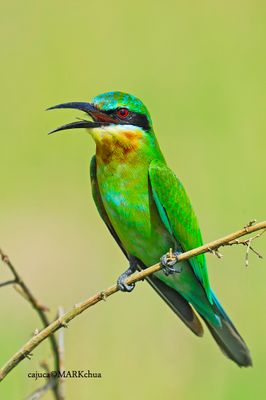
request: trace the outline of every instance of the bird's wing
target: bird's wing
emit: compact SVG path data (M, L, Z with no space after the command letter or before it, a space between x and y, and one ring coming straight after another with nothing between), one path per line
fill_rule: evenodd
M202 245L202 238L197 219L184 188L180 181L166 164L163 161L153 160L149 167L149 176L151 188L154 200L161 218L168 231L173 235L184 251L187 251ZM188 259L196 276L205 290L208 298L212 304L212 299L205 257L204 254Z
M96 170L97 169L96 158L94 155L91 160L90 167L90 173L92 192L93 198L96 205L98 211L101 217L105 223L109 231L114 238L121 249L128 259L128 255L121 242L113 227L104 207L101 196L98 184Z

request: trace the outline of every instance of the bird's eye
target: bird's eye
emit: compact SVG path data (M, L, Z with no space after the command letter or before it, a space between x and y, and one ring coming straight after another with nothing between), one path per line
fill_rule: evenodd
M117 110L117 113L118 117L123 119L127 117L129 113L129 110L126 108L121 108Z

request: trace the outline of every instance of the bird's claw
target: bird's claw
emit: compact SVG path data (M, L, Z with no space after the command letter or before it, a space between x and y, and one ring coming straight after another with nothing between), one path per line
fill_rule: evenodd
M174 259L169 259L169 254L166 254L161 257L160 261L161 267L162 265L162 270L166 276L172 275L172 274L176 273L180 273L182 270L181 266L179 265L175 267L175 266L178 262L176 258ZM173 253L173 256L177 256L181 253L175 252L177 253Z
M118 289L124 292L131 292L135 287L135 283L129 284L125 283L126 279L135 272L137 267L137 263L135 259L132 257L130 260L129 268L119 276L117 280Z
M126 280L128 276L126 276L123 274L118 278L117 283L119 290L123 291L124 292L130 292L134 289L135 285L135 283L130 284L126 284L125 281Z

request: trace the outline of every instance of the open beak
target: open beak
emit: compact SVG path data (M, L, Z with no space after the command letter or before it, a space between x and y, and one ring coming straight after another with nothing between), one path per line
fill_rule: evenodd
M71 129L84 128L94 128L109 125L117 122L109 115L98 109L89 103L83 102L68 102L51 107L46 110L51 110L61 108L75 109L86 112L93 120L93 121L82 120L66 124L51 131L49 134L59 131Z

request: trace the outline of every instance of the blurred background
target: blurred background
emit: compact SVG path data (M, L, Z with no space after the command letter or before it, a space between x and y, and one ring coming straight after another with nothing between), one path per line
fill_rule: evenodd
M74 304L111 285L126 266L126 261L98 215L92 199L89 180L89 161L94 152L94 143L85 131L73 131L46 136L48 131L82 114L72 110L45 113L45 109L60 102L75 101L89 101L94 95L111 90L127 91L140 97L150 110L159 141L169 163L186 187L198 216L205 242L213 240L242 227L252 219L265 220L265 176L266 116L265 112L266 28L266 5L262 2L165 1L103 2L48 0L44 2L2 0L0 17L1 69L0 79L1 91L0 180L1 185L0 230L0 244L39 299L51 307L50 318L54 318L58 304L68 309ZM245 248L223 249L223 260L207 256L212 285L251 349L254 368L241 369L223 356L207 331L203 339L195 338L146 283L140 283L132 294L118 294L89 310L70 324L65 333L65 369L86 369L102 373L102 379L67 379L66 384L67 399L144 399L179 398L183 400L202 399L260 399L265 392L266 348L265 344L266 330L265 301L266 263L250 253L249 269L244 267ZM1 365L30 338L34 329L42 327L32 308L10 286L0 289L1 341L0 361ZM0 384L1 399L21 399L45 382L27 378L28 372L40 371L39 360L53 362L48 341L35 349L33 359L24 361ZM266 256L266 237L256 241L255 248ZM0 270L0 282L11 277L2 263Z

